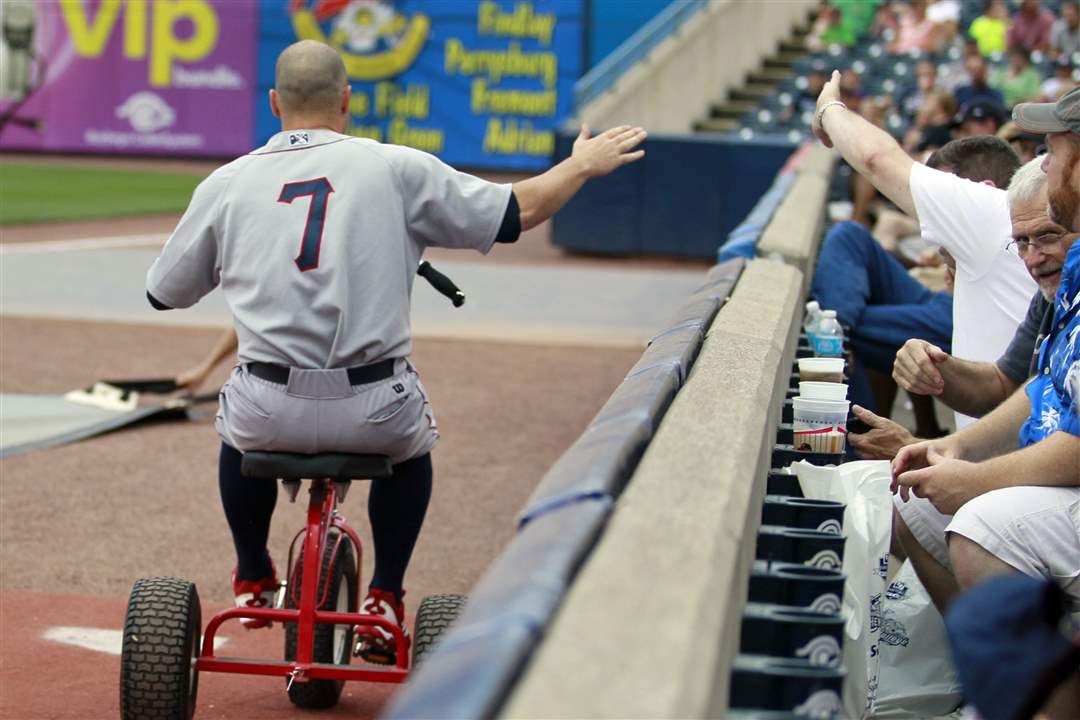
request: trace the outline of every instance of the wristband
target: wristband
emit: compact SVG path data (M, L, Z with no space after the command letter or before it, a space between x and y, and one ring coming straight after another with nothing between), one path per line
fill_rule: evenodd
M833 106L840 106L846 109L846 104L840 100L832 100L823 105L817 112L817 124L819 127L823 127L822 125L824 112L829 108Z

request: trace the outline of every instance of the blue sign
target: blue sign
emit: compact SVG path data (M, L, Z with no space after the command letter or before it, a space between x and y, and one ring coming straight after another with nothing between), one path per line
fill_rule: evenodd
M262 0L257 75L261 95L256 100L256 140L259 145L281 128L267 106L266 91L273 86L275 58L287 45L305 38L329 43L340 51L353 86L351 134L385 142L410 146L435 154L450 165L498 169L541 169L550 165L555 146L555 131L571 112L573 85L582 72L582 0Z

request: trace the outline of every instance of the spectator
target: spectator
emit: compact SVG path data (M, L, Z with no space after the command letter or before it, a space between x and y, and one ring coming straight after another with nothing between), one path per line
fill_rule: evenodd
M1054 74L1043 83L1041 88L1044 101L1055 102L1066 93L1078 85L1073 76L1073 65L1068 55L1060 55L1054 63Z
M916 65L915 70L916 84L914 89L901 98L898 104L898 109L908 122L913 122L917 117L921 108L929 94L937 90L937 66L930 60L920 60Z
M936 24L938 35L938 49L948 43L956 36L959 25L962 10L959 0L934 0L927 8L927 17Z
M1043 136L1025 131L1010 120L998 131L997 136L1009 143L1020 159L1022 164L1028 163L1038 155L1038 151L1044 142Z
M962 108L973 103L988 101L1000 106L1004 106L1004 97L1000 91L991 87L988 82L988 71L986 59L976 53L965 58L964 65L968 75L968 83L955 89L954 94L958 105Z
M793 99L792 103L780 112L780 118L782 122L787 122L796 116L800 117L807 113L812 113L816 107L817 99L828 78L824 64L818 60L806 76L806 86Z
M892 376L900 388L917 395L935 396L949 408L974 418L982 417L1004 402L1034 374L1038 362L1037 349L1049 333L1053 302L1060 278L1054 271L1062 266L1064 254L1051 249L1049 254L1028 249L1024 254L1025 268L1039 288L1032 298L1025 316L1004 353L996 362L975 362L959 359L924 338L908 340L896 355ZM1012 178L1007 192L1014 242L1042 234L1063 234L1065 229L1046 218L1047 184L1040 160L1033 160L1021 167ZM854 409L855 415L874 429L861 435L851 434L849 440L861 456L870 459L892 459L902 447L919 440L899 425L867 413L862 407Z
M1060 10L1061 17L1055 21L1050 34L1050 51L1051 57L1058 58L1063 57L1070 58L1080 51L1080 4L1075 0L1064 0L1061 5Z
M1041 7L1041 0L1022 0L1019 11L1014 16L1007 34L1008 49L1020 48L1029 52L1035 51L1046 52L1050 47L1050 35L1055 19L1053 13L1046 9Z
M942 41L941 27L927 15L927 0L912 0L906 12L901 16L896 34L896 40L889 46L889 51L894 54L906 54L913 51L930 52L935 52L940 48Z
M983 135L995 135L1006 119L1005 109L995 102L982 100L977 100L962 107L954 121L953 138L960 138L973 137Z
M910 153L922 153L938 149L950 141L954 119L958 110L956 102L952 94L946 91L940 90L930 93L923 102L922 106L905 140L905 149Z
M987 0L983 14L976 18L971 24L968 31L969 36L977 42L979 52L984 56L988 56L998 52L1004 52L1007 46L1006 37L1009 15L1005 0Z
M1030 131L1046 133L1048 151L1042 166L1048 177L1049 193L1049 213L1061 225L1072 231L1080 231L1080 89L1073 89L1054 104L1023 104L1014 109L1014 120L1022 127Z
M990 86L1001 91L1005 102L1005 106L1010 109L1015 105L1021 102L1034 101L1041 99L1041 74L1031 66L1028 52L1020 48L1014 48L1009 51L1009 61L1007 67L995 71L989 81Z
M965 696L984 720L1075 720L1080 704L1080 627L1068 617L1064 594L1054 583L1021 575L1004 575L989 580L958 596L947 613L946 623L953 655Z
M974 56L981 56L976 40L969 37L964 39L961 56L955 60L939 65L937 75L939 86L951 93L955 92L957 88L970 84L970 77L966 68L967 58Z
M851 27L845 25L839 8L826 0L819 8L816 18L806 39L806 47L814 52L819 52L833 45L848 47L854 44L856 38Z
M956 288L954 300L952 345L955 355L972 361L994 361L1002 354L1026 314L1035 286L1019 257L1004 250L1012 235L1006 191L964 178L992 179L991 185L1005 187L1019 163L1007 144L996 138L979 137L946 145L937 155L942 168L956 171L960 178L915 162L887 134L869 125L865 120L837 105L838 76L836 72L821 94L813 130L829 147L834 141L843 158L901 209L918 220L924 240L944 248L956 259ZM970 422L970 418L957 417L958 426ZM970 164L969 152L980 160Z
M872 37L889 42L893 41L899 28L899 15L897 9L898 3L887 1L879 7L875 13L869 32Z

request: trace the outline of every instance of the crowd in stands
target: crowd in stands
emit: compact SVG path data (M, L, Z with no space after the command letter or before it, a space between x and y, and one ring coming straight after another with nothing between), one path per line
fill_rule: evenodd
M1080 92L1072 66L1080 43L1080 15L1075 2L989 1L971 18L969 2L912 0L905 3L832 2L820 12L810 42L860 44L862 32L886 42L888 54L912 58L910 88L882 99L860 90L860 74L853 64L826 76L827 67L813 66L803 91L817 96L811 113L813 132L828 146L835 147L852 171L853 215L827 230L810 295L851 328L851 397L866 432L850 432L849 445L860 457L892 461L894 502L893 552L911 563L934 603L947 617L952 648L968 703L985 719L1080 718L1080 566L1080 229ZM916 428L906 428L889 418L898 388L916 400ZM937 427L931 397L955 411L955 429ZM902 128L887 121L887 113L905 113L912 121ZM809 103L800 95L795 113ZM936 275L923 269L940 263Z

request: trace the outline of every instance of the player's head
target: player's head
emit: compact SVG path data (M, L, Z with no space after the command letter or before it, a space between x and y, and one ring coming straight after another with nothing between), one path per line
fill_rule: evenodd
M324 126L339 132L345 131L348 121L351 90L343 62L338 52L326 44L311 40L302 40L287 47L278 57L275 74L275 88L270 91L271 110L282 120L283 129Z

